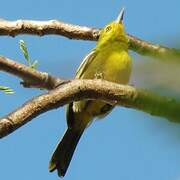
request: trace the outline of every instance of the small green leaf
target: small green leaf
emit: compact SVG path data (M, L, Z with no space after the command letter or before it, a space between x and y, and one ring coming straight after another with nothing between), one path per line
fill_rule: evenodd
M20 48L28 64L28 66L31 66L30 60L27 48L25 42L22 40L20 40L19 43Z
M30 67L34 69L36 69L38 64L38 62L39 61L35 60L34 61L31 65Z
M28 64L28 66L34 69L36 69L38 62L37 60L33 61L32 65L31 62L28 52L25 41L21 40L20 39L19 44L20 48Z
M7 94L11 94L15 93L14 90L8 87L4 86L0 86L0 91L2 91Z

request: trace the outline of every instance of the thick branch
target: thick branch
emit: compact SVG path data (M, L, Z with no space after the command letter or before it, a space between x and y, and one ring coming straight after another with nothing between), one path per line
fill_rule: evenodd
M41 72L27 66L16 62L7 58L0 56L0 71L4 71L14 75L22 79L23 80L22 84L26 87L32 87L41 88L52 89L56 87L60 82L60 79L52 76L44 72Z
M121 85L114 83L106 81L100 80L73 80L62 85L53 90L52 90L47 93L34 98L16 110L0 120L0 136L1 138L9 134L15 130L31 120L40 114L41 114L52 109L57 108L75 100L92 99L97 99L105 101L110 103L114 105L119 105L143 111L152 115L163 117L176 122L180 121L180 102L176 102L176 101L166 97L162 97L152 93L129 86Z
M74 25L65 23L57 20L41 21L22 20L12 21L1 20L0 23L0 35L8 35L13 37L17 35L24 34L37 35L41 36L46 35L59 35L64 36L71 39L75 39L92 40L97 40L99 35L99 29L82 26ZM179 50L165 47L158 45L152 44L146 41L144 41L131 35L128 35L129 41L129 48L134 51L142 55L146 55L156 57L164 58L168 58L172 56L179 56L180 58L180 54Z

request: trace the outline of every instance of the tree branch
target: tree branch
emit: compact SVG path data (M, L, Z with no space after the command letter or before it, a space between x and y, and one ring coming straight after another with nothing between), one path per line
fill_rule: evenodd
M137 89L133 87L117 84L101 80L75 80L66 82L58 78L51 76L45 72L41 72L13 61L4 57L0 57L0 70L4 71L19 77L23 80L23 86L28 87L45 88L51 90L49 92L34 98L23 105L22 106L0 120L0 136L1 138L11 133L40 114L55 108L65 105L72 101L87 99L98 99L115 105L119 105L132 108L143 111L152 115L163 117L175 122L180 122L180 102L174 100L167 97L163 97L144 90ZM65 23L56 20L44 21L34 21L24 20L10 21L0 20L0 35L7 35L14 36L22 34L27 34L43 36L52 34L61 35L71 39L97 40L99 35L99 29L79 26ZM129 48L134 51L141 54L155 57L166 58L180 56L179 50L169 48L153 44L139 39L128 34L129 44ZM62 86L57 87L60 83Z
M0 136L1 138L11 133L37 116L43 113L52 109L60 107L73 101L81 100L86 99L96 99L104 101L114 105L119 105L143 111L152 115L163 117L175 122L180 122L180 103L172 99L165 97L159 96L153 93L138 89L130 86L122 85L102 80L73 80L70 82L68 82L42 95L36 97L29 101L13 112L9 114L0 120Z
M92 28L70 24L65 23L57 20L41 21L23 20L11 21L1 20L0 23L0 35L8 35L14 37L18 35L24 34L35 35L43 36L46 35L59 35L72 39L92 40L94 41L98 39L99 35L99 29L95 28ZM168 59L172 57L180 57L180 51L176 49L165 47L158 45L152 44L146 41L144 41L131 35L127 35L129 40L129 48L134 51L142 55L145 55L155 57Z
M0 71L4 71L11 74L16 76L22 79L24 81L20 83L23 84L24 87L34 87L39 88L52 89L56 87L62 80L61 80L58 78L52 76L45 72L41 72L27 66L16 62L5 57L0 56Z

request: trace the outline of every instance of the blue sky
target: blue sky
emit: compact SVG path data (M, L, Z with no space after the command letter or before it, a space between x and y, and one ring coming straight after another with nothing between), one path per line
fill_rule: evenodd
M81 180L102 179L106 180L110 179L139 180L143 179L150 180L180 180L180 124L171 123L162 118L153 117L142 112L137 111L121 107L118 107L108 116L102 120L94 123L87 129L79 144L65 178L66 180L75 179ZM157 0L148 1L138 0L134 1L128 0L115 1L111 0L97 1L93 0L89 1L80 0L76 1L72 0L53 0L49 1L41 0L37 1L33 0L25 1L20 0L12 1L8 0L1 2L0 13L1 18L12 20L21 19L31 19L38 20L59 19L66 22L88 26L101 27L115 18L122 6L126 6L125 19L126 31L143 39L156 43L172 46L177 43L175 41L180 33L180 13L179 9L180 5L180 0ZM8 180L13 179L23 180L42 179L54 180L58 179L57 174L48 172L48 162L52 152L57 142L62 135L66 128L64 107L41 115L20 129L0 141L0 147L1 151L0 156L0 179ZM0 37L0 54L18 61L24 63L23 57L19 49L18 44L20 39L25 40L28 45L29 52L31 57L39 61L38 69L62 77L71 78L83 57L87 53L95 46L95 42L69 40L63 37L55 36L33 37L35 36L19 36L15 38L7 37ZM19 79L13 77L4 73L0 73L0 84L12 87L17 93L11 96L0 93L0 117L13 110L32 97L43 93L39 90L33 89L24 89L19 84ZM132 53L135 66L140 57ZM132 77L132 82L135 86L138 79ZM150 75L144 73L144 77Z

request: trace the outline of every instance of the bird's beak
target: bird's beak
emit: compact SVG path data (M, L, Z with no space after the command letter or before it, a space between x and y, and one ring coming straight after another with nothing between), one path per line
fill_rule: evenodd
M117 23L122 23L124 14L125 8L123 7L120 12L116 20Z

